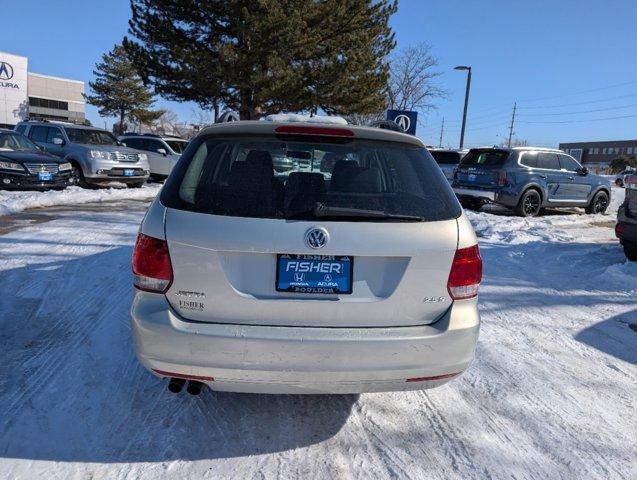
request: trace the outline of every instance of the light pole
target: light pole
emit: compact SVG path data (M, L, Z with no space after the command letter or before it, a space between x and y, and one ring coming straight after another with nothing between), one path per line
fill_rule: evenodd
M464 144L464 138L466 123L469 96L470 92L471 78L471 66L456 66L453 70L465 70L468 72L467 75L466 89L464 105L463 117L461 131L460 142L459 149L462 149Z

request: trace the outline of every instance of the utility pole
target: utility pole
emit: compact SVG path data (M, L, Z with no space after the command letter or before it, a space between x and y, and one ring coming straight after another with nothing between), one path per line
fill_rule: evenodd
M514 103L511 122L509 131L508 144L509 149L511 146L512 137L514 125L517 104L515 101Z
M444 128L444 118L443 116L441 127L439 142L439 148L442 148L442 144Z
M469 97L470 93L471 77L471 68L472 67L468 66L461 65L454 67L454 70L467 71L466 89L465 96L461 132L459 149L461 150L464 145L464 139L466 123L468 106Z

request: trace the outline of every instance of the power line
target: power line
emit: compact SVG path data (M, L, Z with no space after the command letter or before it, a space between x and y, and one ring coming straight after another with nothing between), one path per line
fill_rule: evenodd
M531 106L521 106L517 108L524 109L539 109L558 108L562 107L582 105L594 103L601 103L609 101L637 96L637 93L625 95L594 100L589 101L572 103L555 105Z
M577 120L555 121L518 121L518 123L531 124L559 124L582 123L600 121L604 121L611 120L629 118L633 118L637 117L637 115L626 115L624 116L620 116L600 118L589 119L583 120Z
M545 113L522 113L521 115L526 117L529 116L549 116L570 115L584 113L590 113L606 111L610 111L628 108L637 107L637 104L630 104L632 105L627 105L611 107L598 109L588 110L584 110L569 112Z
M577 92L561 95L543 97L532 99L523 99L522 102L532 102L560 98L564 98L568 97L581 95L598 91L608 90L610 89L628 85L637 84L637 80L630 81L616 84L615 84Z

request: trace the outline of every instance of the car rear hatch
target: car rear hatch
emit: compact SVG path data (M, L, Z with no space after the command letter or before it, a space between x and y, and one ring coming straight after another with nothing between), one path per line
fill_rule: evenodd
M452 304L446 285L458 243L459 208L450 187L425 149L403 144L348 139L341 142L282 136L267 138L205 138L191 159L186 159L164 189L161 199L166 206L165 229L174 278L165 296L178 314L191 321L252 325L326 327L377 327L419 325L435 322ZM293 171L273 174L272 158L283 155L296 159L310 154L313 162L296 162ZM338 285L332 290L314 287ZM316 169L323 164L328 170Z
M456 171L455 180L454 185L460 186L484 188L487 189L496 188L503 185L506 180L506 175L503 168L510 154L508 150L490 149L472 149L463 159Z
M452 181L456 167L460 162L461 155L460 152L444 150L429 150L432 156L443 172L448 180Z

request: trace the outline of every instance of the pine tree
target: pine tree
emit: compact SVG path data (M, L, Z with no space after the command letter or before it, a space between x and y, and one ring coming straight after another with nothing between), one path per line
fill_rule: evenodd
M130 58L122 45L116 45L112 51L102 56L102 61L96 65L94 72L95 81L88 82L93 94L85 96L87 103L98 106L100 115L107 116L114 116L119 118L118 131L123 134L125 117L132 114L136 119L145 118L155 118L161 115L161 112L155 112L149 109L153 104L153 94L144 84L141 78L137 73Z
M132 57L143 78L153 85L156 92L169 99L196 102L203 108L209 108L219 101L238 111L242 119L252 119L264 114L285 111L314 111L321 109L330 114L374 113L384 107L388 73L387 56L395 46L394 37L388 22L397 7L393 0L131 0L132 18L129 22L132 38L123 40L125 47Z

